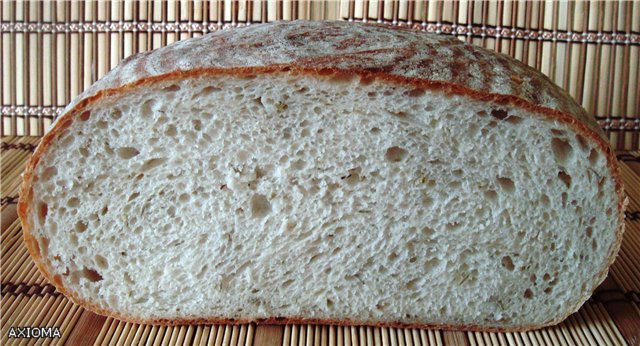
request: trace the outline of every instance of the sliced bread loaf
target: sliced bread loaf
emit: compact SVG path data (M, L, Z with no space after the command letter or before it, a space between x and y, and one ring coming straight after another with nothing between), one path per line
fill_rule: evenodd
M217 32L130 57L70 104L40 144L27 167L19 205L26 243L39 270L65 295L95 312L135 322L167 324L238 321L427 326L473 330L524 330L557 323L579 308L603 279L618 250L623 230L624 200L616 160L600 128L570 96L538 72L510 58L450 38L384 26L338 22L280 22Z

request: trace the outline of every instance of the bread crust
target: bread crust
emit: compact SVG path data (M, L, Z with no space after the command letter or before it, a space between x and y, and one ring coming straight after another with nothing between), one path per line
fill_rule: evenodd
M18 206L26 247L39 270L58 290L77 304L94 312L129 322L165 325L228 323L302 324L307 323L346 326L365 325L385 327L420 328L490 332L510 332L530 330L557 324L576 311L591 295L595 289L606 277L609 267L613 262L620 247L624 230L624 211L628 201L624 195L618 163L604 135L592 118L587 117L585 112L565 93L561 93L558 110L527 99L521 95L491 93L454 82L395 74L389 71L350 66L346 68L340 67L340 61L324 58L317 61L307 60L284 64L274 64L263 66L222 67L210 66L179 70L153 75L138 74L143 76L123 85L115 83L116 77L99 82L72 102L41 141L26 166ZM32 232L35 207L33 203L33 186L38 178L34 173L40 159L50 146L69 126L97 103L109 97L124 94L135 88L187 79L225 76L234 77L245 77L261 74L283 74L342 79L360 78L363 83L375 81L416 89L438 91L482 101L522 108L530 111L544 118L558 121L566 124L578 134L595 143L605 157L615 183L615 189L618 196L618 223L615 242L609 250L609 255L603 266L591 281L591 292L577 299L575 305L568 308L563 316L544 324L501 328L472 325L461 325L338 320L306 319L302 317L275 317L264 319L245 319L239 320L216 317L208 317L193 319L139 319L134 316L124 315L82 299L64 285L60 276L51 274L49 259L44 257ZM124 65L150 57L151 53L147 52L125 61ZM540 72L530 69L537 78L545 78ZM121 66L109 74L118 74L124 71ZM390 29L399 31L403 29Z

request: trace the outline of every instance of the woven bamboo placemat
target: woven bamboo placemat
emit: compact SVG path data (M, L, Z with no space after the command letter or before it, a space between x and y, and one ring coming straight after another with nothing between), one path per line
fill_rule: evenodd
M404 345L408 346L441 345L640 345L640 152L624 152L619 154L623 178L630 200L626 221L627 227L620 253L610 272L609 276L592 297L579 311L557 326L530 332L510 333L453 332L434 330L306 325L273 326L269 325L208 325L165 327L132 324L97 315L70 302L42 277L32 262L23 243L21 226L15 210L24 166L38 142L40 137L3 137L0 152L2 185L1 212L2 223L1 238L1 270L2 286L1 295L0 344L33 345L212 345L256 346L333 345ZM53 339L8 339L10 327L58 327L62 337Z

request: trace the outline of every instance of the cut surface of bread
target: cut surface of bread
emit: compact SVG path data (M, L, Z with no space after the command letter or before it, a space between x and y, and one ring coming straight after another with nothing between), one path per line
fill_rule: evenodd
M66 295L95 311L133 321L155 323L188 323L192 321L303 321L428 326L481 330L510 330L527 329L558 322L579 307L603 279L620 243L622 203L609 155L594 137L576 130L576 126L510 101L473 97L439 88L417 88L412 84L347 72L323 73L286 69L178 74L102 94L74 107L39 148L25 175L20 208L27 244L38 266Z

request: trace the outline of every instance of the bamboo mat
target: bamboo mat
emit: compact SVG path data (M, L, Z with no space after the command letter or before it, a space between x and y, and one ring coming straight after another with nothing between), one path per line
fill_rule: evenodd
M602 125L614 149L640 150L640 1L621 1L428 0L215 0L33 1L0 0L0 46L2 53L0 60L0 131L2 135L43 135L53 120L72 99L128 56L164 46L176 41L231 27L271 21L299 19L365 21L407 26L438 34L455 36L462 40L509 55L541 71L569 92Z
M283 346L308 345L510 345L640 345L640 152L619 152L622 174L630 200L627 216L627 227L620 254L611 269L609 276L592 297L579 311L557 326L530 332L516 333L483 333L409 329L299 325L279 326L247 324L243 325L208 325L165 327L132 324L96 315L70 302L42 277L31 261L23 242L20 223L16 213L17 194L25 162L38 142L39 137L3 137L0 152L2 185L1 214L2 218L1 265L2 291L1 295L0 344L5 345L203 345ZM62 337L54 339L8 339L9 328L18 326L45 327L58 327Z

